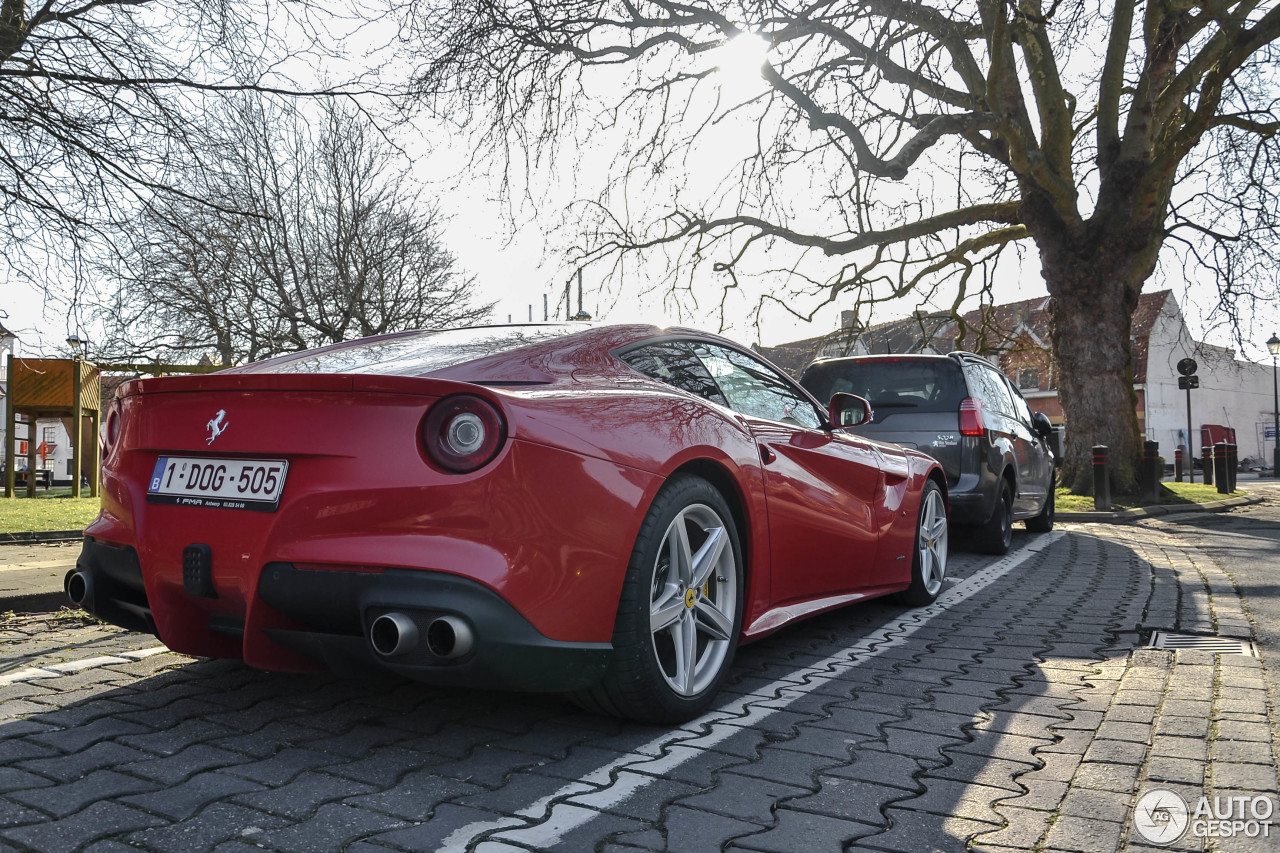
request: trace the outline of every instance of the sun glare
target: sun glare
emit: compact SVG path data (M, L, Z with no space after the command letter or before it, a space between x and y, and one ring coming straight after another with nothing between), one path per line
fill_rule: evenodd
M748 95L753 94L762 88L761 69L769 50L769 43L762 37L753 33L745 33L731 39L711 53L719 84L725 91Z

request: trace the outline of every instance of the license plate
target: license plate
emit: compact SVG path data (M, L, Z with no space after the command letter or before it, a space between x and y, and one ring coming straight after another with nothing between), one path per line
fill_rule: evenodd
M271 512L277 510L288 469L288 462L283 460L163 457L158 459L148 486L147 502L214 508L243 509Z

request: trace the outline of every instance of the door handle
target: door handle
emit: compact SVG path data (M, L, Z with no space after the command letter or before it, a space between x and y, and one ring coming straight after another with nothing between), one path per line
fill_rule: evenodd
M776 459L776 455L774 451L767 446L762 444L759 447L761 459L764 464L768 464L772 462Z

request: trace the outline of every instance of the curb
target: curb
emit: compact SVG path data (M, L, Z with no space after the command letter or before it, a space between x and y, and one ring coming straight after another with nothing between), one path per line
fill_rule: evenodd
M56 592L31 593L0 598L0 613L11 612L18 614L31 614L54 613L65 607L72 607L65 593L60 590Z
M1221 512L1235 507L1258 504L1264 501L1263 497L1251 495L1237 497L1203 503L1160 505L1108 512L1072 512L1060 511L1056 513L1056 520L1066 522L1115 523L1124 523L1145 518L1207 512Z
M9 544L51 544L78 541L84 538L83 530L23 532L0 533L0 545Z

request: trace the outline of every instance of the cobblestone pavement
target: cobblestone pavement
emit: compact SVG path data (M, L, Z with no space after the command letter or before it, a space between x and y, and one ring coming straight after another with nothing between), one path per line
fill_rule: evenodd
M62 617L19 617L0 622L0 850L352 850L778 851L1145 850L1132 825L1132 803L1152 787L1184 794L1277 791L1261 664L1256 658L1138 649L1152 627L1248 637L1251 628L1228 576L1167 529L1096 525L1037 537L1016 533L1019 550L999 560L953 551L953 578L936 606L915 610L875 602L828 614L742 650L720 709L679 729L646 728L583 714L557 698L431 688L382 677L358 680L270 675L227 661L191 660L157 648L155 639ZM1231 839L1207 850L1274 850L1275 840ZM1202 849L1189 835L1171 849Z

